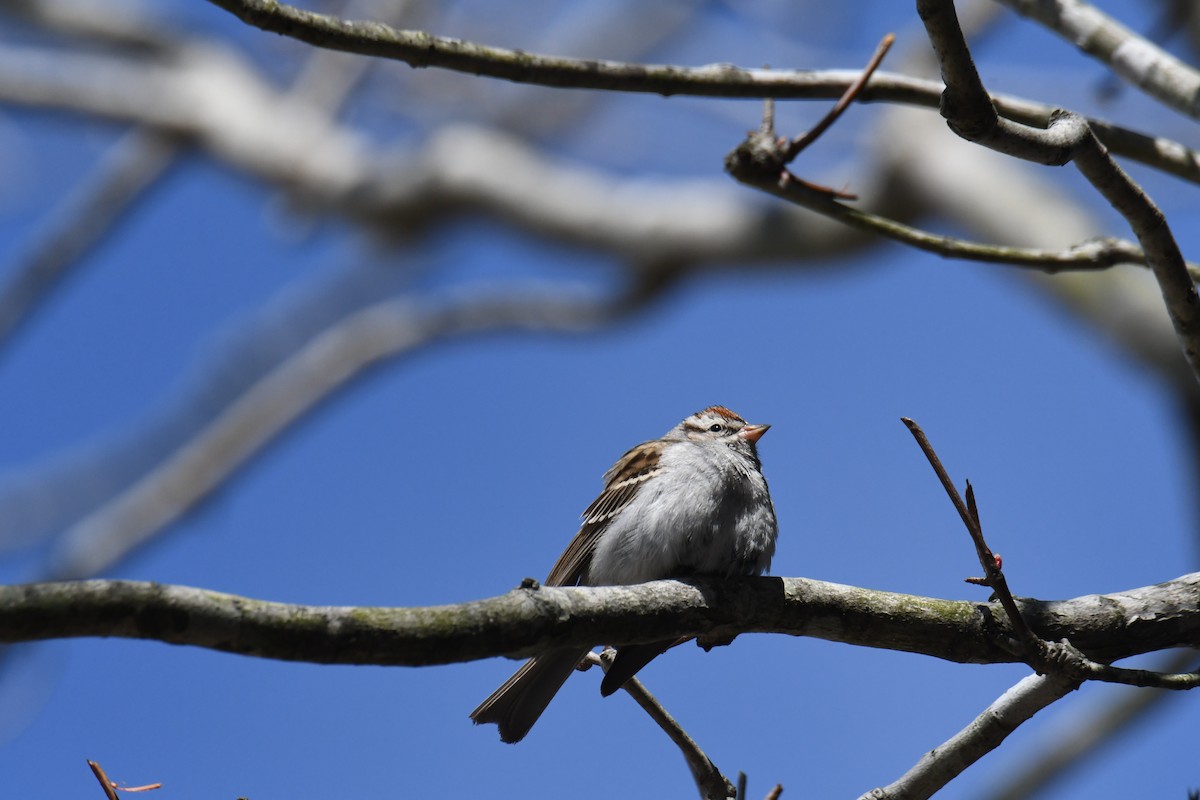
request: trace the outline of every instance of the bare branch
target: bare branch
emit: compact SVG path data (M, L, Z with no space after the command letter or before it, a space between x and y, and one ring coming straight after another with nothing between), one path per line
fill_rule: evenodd
M985 263L993 263L1037 270L1051 274L1066 272L1104 270L1121 264L1148 265L1142 248L1129 241L1110 237L1094 239L1063 249L1034 248L975 242L919 229L903 222L846 205L825 190L794 178L785 167L790 159L789 149L774 130L768 105L762 128L749 134L725 159L726 172L740 182L864 232L879 235L940 256ZM1187 261L1186 267L1190 280L1200 280L1200 266Z
M115 790L115 785L108 777L100 765L96 762L89 760L87 762L89 767L101 785L105 794L106 800L118 800Z
M155 783L130 787L120 786L109 778L99 763L88 759L87 763L93 773L104 789L107 800L118 800L117 792L139 793L161 788L161 783Z
M923 654L959 663L1012 663L1017 657L996 644L995 631L1005 628L1004 611L994 604L915 597L806 579L765 577L730 581L660 581L632 586L519 588L499 597L453 605L422 608L317 607L276 603L186 587L127 581L90 581L0 586L0 643L92 636L150 639L266 658L306 662L419 666L460 662L495 656L527 657L553 647L585 647L616 640L633 644L684 637L728 638L747 632L780 633ZM1200 646L1200 572L1160 584L1108 595L1090 595L1063 601L1022 601L1022 612L1039 637L1071 639L1094 658L1109 660L1177 646Z
M133 485L74 525L65 533L52 558L51 576L57 580L86 577L97 574L191 509L272 439L323 400L381 360L395 358L440 339L505 330L553 330L563 332L589 330L648 301L650 297L582 298L541 285L494 292L454 292L442 297L405 297L378 303L336 322L245 390L204 427Z
M1022 15L1036 20L1084 52L1105 64L1126 81L1175 110L1194 118L1200 116L1200 72L1121 24L1095 7L1079 0L1057 0L1051 3L1028 0L999 0L1005 5Z
M963 501L940 459L937 455L924 432L916 422L908 418L901 418L912 434L933 468L945 491L958 512L971 537L986 577L970 581L991 587L995 592L1018 638L1018 644L1027 655L1045 655L1038 651L1042 643L1030 629L1007 585L999 559L992 551L984 539L971 485L967 482L967 502Z
M1158 673L1150 671L1115 667L1091 660L1065 638L1058 642L1045 642L1031 630L1008 586L999 557L994 554L984 538L972 485L967 481L966 502L961 499L954 484L920 426L910 419L902 418L926 456L969 532L985 575L981 578L967 578L968 582L990 587L1001 605L1016 636L1013 649L1040 673L1052 672L1076 681L1093 680L1134 686L1167 689L1190 689L1200 686L1200 673Z
M1083 759L1096 754L1096 750L1130 728L1131 724L1143 720L1147 713L1161 707L1165 700L1176 695L1163 689L1139 692L1124 692L1101 707L1079 712L1074 719L1060 720L1059 731L1044 731L1039 742L1031 743L1029 756L1005 771L1003 778L993 784L986 796L991 800L1024 800L1042 791L1071 767L1078 767ZM1160 666L1159 672L1173 672L1184 669L1196 663L1196 653L1191 651L1179 651Z
M638 678L632 677L621 686L666 734L679 749L685 760L700 792L701 797L707 800L722 800L737 796L737 791L732 783L722 773L692 738L652 694ZM591 663L601 666L606 672L611 664L607 649L604 655L589 653L586 659Z
M791 141L788 146L787 151L789 161L814 142L839 119L861 92L877 69L895 41L894 34L889 33L881 41L868 63L864 68L858 80L851 84L826 115L811 129Z
M697 68L557 57L491 46L422 32L399 30L377 22L343 20L270 0L209 0L245 22L266 31L288 36L315 46L401 61L415 67L437 67L516 82L558 87L714 97L776 97L821 96L836 100L850 83L834 89L814 72L739 68L730 64L715 64ZM904 80L892 84L892 90L901 90ZM880 85L891 83L885 78Z
M553 57L499 48L413 31L401 31L376 22L351 22L303 10L270 0L209 0L254 26L322 47L399 60L416 67L439 67L518 82L573 88L712 97L838 99L862 74L854 70L786 71L742 68L725 63L694 68ZM1134 132L1097 120L1093 127L1113 151L1191 180L1200 180L1200 155L1179 143ZM937 108L942 88L938 83L877 71L857 98L861 102L896 102ZM1007 117L1028 124L1047 124L1054 107L999 95L994 98L998 109Z
M1200 299L1166 219L1156 205L1116 163L1082 117L1070 112L1056 112L1045 131L1001 119L982 85L957 20L953 0L918 0L918 9L939 60L946 86L941 109L951 128L963 138L1016 157L1054 166L1072 162L1090 183L1126 219L1138 239L1160 287L1172 323L1194 377L1200 381Z
M1061 677L1031 675L1023 679L1001 696L971 723L944 743L930 751L902 777L886 787L875 789L861 796L860 800L923 800L930 797L986 754L997 748L1016 728L1038 712L1076 689L1079 683Z
M174 161L177 145L171 138L145 129L135 129L119 140L94 174L66 199L50 225L11 270L11 276L0 289L0 346L75 264L110 233L134 203L138 201Z

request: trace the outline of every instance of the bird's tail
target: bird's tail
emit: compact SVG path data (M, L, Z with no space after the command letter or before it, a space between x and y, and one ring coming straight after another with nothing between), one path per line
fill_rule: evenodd
M514 744L524 738L580 661L589 651L576 649L552 650L532 658L475 709L470 716L476 724L497 723L502 741Z

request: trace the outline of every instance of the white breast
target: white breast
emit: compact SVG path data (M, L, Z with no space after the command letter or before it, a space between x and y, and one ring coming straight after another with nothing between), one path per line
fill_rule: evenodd
M633 500L609 524L599 540L584 582L593 585L634 583L695 574L733 575L760 574L769 568L778 529L764 479L749 457L730 458L729 448L687 443L665 449L660 461L661 472L642 486Z

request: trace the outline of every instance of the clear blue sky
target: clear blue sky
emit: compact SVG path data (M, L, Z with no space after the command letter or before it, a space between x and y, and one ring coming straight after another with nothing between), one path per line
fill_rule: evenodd
M782 527L773 572L922 595L982 600L986 591L961 582L979 569L964 531L899 417L912 416L924 426L953 475L974 482L986 528L1017 594L1050 599L1154 584L1195 569L1194 477L1170 394L1149 373L1068 317L1005 268L949 262L885 245L814 275L747 270L691 281L652 312L596 336L505 335L444 346L385 366L334 399L243 470L238 480L156 543L104 576L185 584L280 601L337 605L431 605L493 596L549 569L610 465L630 444L659 435L691 411L717 402L773 427L759 447ZM84 759L98 760L120 782L163 782L158 798L427 797L693 797L689 774L674 748L624 694L601 700L594 673L573 678L526 741L510 747L466 716L517 664L501 660L417 670L276 663L145 641L48 642L12 655L0 680L0 776L11 797L99 797ZM0 489L20 471L86 445L101 447L136 428L205 374L202 365L257 318L264 303L317 287L369 253L346 227L328 223L301 237L270 194L202 156L189 156L0 356ZM753 797L781 781L788 797L850 797L894 779L1029 671L1021 666L959 666L917 656L783 637L748 636L710 653L683 647L656 661L642 677L728 776L747 771ZM633 174L716 175L722 155L756 122L757 106L643 98L602 99L592 111L598 131L628 125L634 144L598 152L595 131L563 145L564 155ZM3 121L5 184L0 211L0 268L4 268L119 131L66 116L12 111ZM413 271L415 288L531 276L603 286L609 262L469 220L386 264ZM1200 695L1180 697L1055 790L1055 798L1181 797L1200 782L1195 766L1195 723ZM861 54L887 29L918 37L910 9L876 2L857 20L824 17L754 49L704 53L728 19L713 17L711 37L653 55L654 60L789 64L793 47L852 45ZM943 795L971 798L1083 719L1095 703L1126 690L1088 685L1025 726ZM1013 20L979 54L1012 93L1036 88L1035 68L1001 68L1001 47L1044 46L1069 86L1094 86L1100 69ZM216 35L231 35L251 48L279 46L200 0L166 4ZM3 556L0 581L26 579L46 553L38 547ZM1157 180L1162 202L1186 222L1195 188ZM1141 125L1151 106L1128 90L1105 115ZM1195 226L1176 225L1185 251L1197 252ZM852 155L853 133L832 142L832 158ZM1194 139L1194 129L1168 115L1167 131ZM857 55L829 59L838 67L862 61Z

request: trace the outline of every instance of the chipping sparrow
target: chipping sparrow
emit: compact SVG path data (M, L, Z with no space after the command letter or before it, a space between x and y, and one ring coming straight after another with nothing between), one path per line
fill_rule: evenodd
M544 584L553 586L630 584L689 575L758 575L768 569L774 552L778 525L755 445L770 426L749 424L727 408L714 406L689 416L658 440L647 441L629 450L604 476L605 489L584 512L582 527L556 562ZM513 742L523 739L588 649L568 648L549 651L532 658L470 714L475 723L497 722L502 741ZM602 695L612 694L650 660L678 642L672 641L621 647L601 686Z

